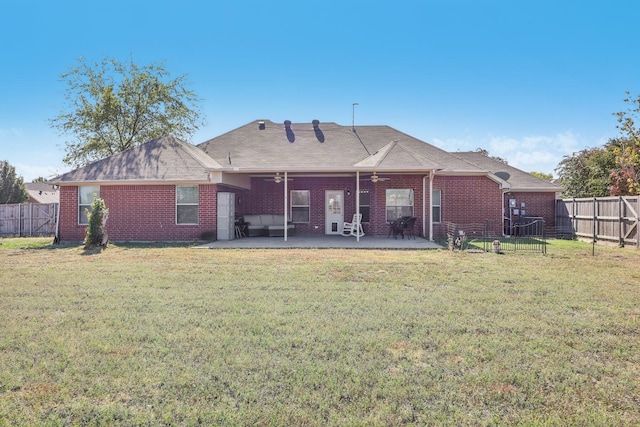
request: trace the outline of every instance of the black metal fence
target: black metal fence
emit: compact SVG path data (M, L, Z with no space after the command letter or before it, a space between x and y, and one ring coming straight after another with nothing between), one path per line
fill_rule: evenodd
M511 236L495 232L503 227L489 221L483 223L465 224L446 223L447 236L442 244L451 250L505 253L506 252L529 252L546 254L546 234L544 221L539 219L530 222L518 224L512 231Z

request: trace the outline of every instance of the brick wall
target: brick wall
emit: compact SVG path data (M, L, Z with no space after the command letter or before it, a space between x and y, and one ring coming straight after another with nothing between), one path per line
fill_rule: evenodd
M433 186L434 190L441 190L441 206L442 224L434 224L434 238L446 237L446 230L443 223L450 222L461 225L482 224L489 220L492 225L494 233L500 234L502 230L502 194L498 184L487 177L481 176L435 176Z
M216 231L216 199L217 185L199 185L199 225L176 225L175 185L109 185L100 187L100 195L109 211L107 229L110 240L115 241L185 241L199 239L203 232ZM63 241L83 241L86 233L86 225L78 225L78 186L61 186L60 191L60 236Z
M220 191L234 192L236 196L236 215L255 214L283 214L283 201L284 183L277 183L259 178L252 178L252 190L239 190L211 184L199 186L199 225L175 225L175 185L117 185L101 187L101 195L110 211L107 226L110 239L114 241L179 241L199 239L203 232L216 231L216 193ZM502 217L501 203L502 199L498 184L486 177L435 176L433 187L442 191L442 221L462 224L482 223L488 219L499 224ZM288 190L310 190L310 223L296 224L296 232L300 234L325 234L325 190L343 190L345 195L345 220L349 221L356 210L356 183L354 177L328 177L324 178L296 178L288 182ZM414 230L415 234L422 234L423 202L422 191L423 177L418 175L393 175L390 180L372 183L367 179L360 181L360 189L370 191L370 222L362 225L367 235L387 235L389 227L386 221L386 189L414 189L414 216L418 217ZM78 207L78 188L74 186L63 186L60 190L61 210L60 237L66 241L83 241L87 226L77 225ZM553 198L549 199L547 195L534 196L529 193L532 198L522 199L527 205L527 213L532 215L544 209L551 212L549 218L553 218L554 207ZM434 237L442 237L447 232L438 224L434 224ZM427 207L426 217L427 231L430 212Z
M505 194L505 216L509 217L509 199L515 199L517 208L521 210L521 203L525 202L526 217L544 217L546 227L555 227L555 205L556 195L552 192L510 192ZM517 222L517 216L515 219Z
M501 191L498 184L486 177L435 176L433 188L442 190L442 220L463 223L477 222L482 223L487 219L499 222L501 218ZM356 183L354 177L336 177L334 178L296 178L288 183L288 190L309 190L311 201L310 224L296 224L296 232L304 234L325 234L325 190L345 190L345 220L349 220L356 211L355 200ZM372 183L368 180L361 180L360 190L369 190L371 207L370 216L371 222L363 224L365 233L371 235L387 235L389 227L386 221L386 189L414 189L414 215L417 219L414 231L417 235L422 233L423 201L422 193L423 177L418 175L393 175L390 180ZM262 213L283 214L283 201L284 183L276 183L259 178L253 178L251 191L244 192L243 199L247 200L243 207L242 214L257 214ZM430 212L426 212L427 229ZM427 193L429 188L427 179L426 185Z

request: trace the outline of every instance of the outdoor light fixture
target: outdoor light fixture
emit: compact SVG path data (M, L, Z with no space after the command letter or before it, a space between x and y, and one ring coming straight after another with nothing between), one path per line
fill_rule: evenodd
M374 172L371 177L371 182L376 183L378 182L379 178L376 174L375 172Z
M276 183L280 183L282 182L282 178L280 176L279 172L277 172L274 178L274 182Z

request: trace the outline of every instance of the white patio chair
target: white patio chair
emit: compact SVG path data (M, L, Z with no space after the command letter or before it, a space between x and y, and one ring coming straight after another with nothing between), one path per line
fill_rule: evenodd
M344 222L343 227L342 236L354 236L361 237L365 235L361 224L362 214L354 214L351 222Z

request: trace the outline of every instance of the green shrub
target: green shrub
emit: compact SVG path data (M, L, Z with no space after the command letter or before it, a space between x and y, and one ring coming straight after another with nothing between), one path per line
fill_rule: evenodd
M96 246L106 246L108 239L106 228L106 222L108 215L108 210L103 199L96 197L92 203L91 210L87 209L88 225L86 229L85 248Z

